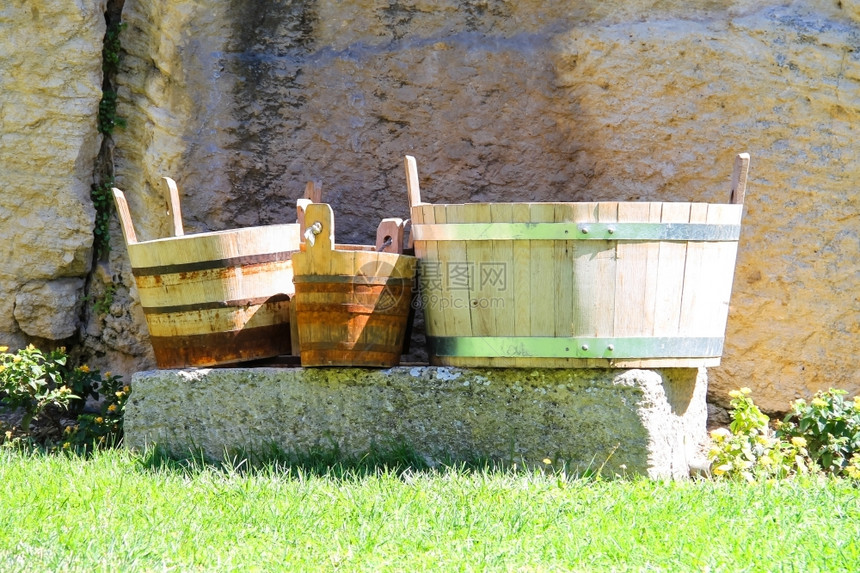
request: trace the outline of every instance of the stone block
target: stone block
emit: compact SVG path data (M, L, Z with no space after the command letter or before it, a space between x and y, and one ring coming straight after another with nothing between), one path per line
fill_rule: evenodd
M631 474L662 478L683 478L702 463L700 450L706 439L706 396L707 374L703 369L628 370L474 369L405 366L384 370L352 369L244 368L144 371L133 375L131 396L125 415L125 445L139 451L156 444L178 456L200 451L216 461L237 451L258 452L273 445L287 452L303 453L336 445L344 455L361 455L373 447L408 446L432 464L487 459L503 464L542 467L547 459L576 473L601 470L604 475Z

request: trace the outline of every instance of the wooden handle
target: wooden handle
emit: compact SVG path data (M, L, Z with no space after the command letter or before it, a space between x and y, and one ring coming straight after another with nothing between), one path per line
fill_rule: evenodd
M307 239L308 249L330 251L334 249L334 221L333 212L330 205L322 203L314 203L308 205L306 211L306 218L307 228L303 236Z
M406 249L410 251L410 255L414 253L414 240L412 230L412 220L407 218L403 225L404 233L407 237L406 242Z
M376 243L376 251L381 252L399 254L403 254L404 224L404 220L399 218L387 218L382 220L377 230Z
M172 216L174 231L174 236L179 237L184 236L184 232L181 213L178 188L174 180L169 177L163 177L167 184L168 188L168 214Z
M735 204L743 204L745 196L750 158L749 153L739 153L735 159L731 187L730 203Z
M300 235L300 240L304 241L304 236L306 229L306 210L309 205L313 204L312 200L305 198L301 198L297 200L297 224L299 225Z
M320 181L308 181L305 190L304 199L308 199L314 203L322 203L322 187Z
M406 173L406 177L408 197L410 208L415 206L421 204L421 199L419 181L416 161L414 157L407 155L404 160L404 164Z
M120 221L123 234L127 245L138 243L136 236L126 199L123 192L117 188L112 188L112 190Z

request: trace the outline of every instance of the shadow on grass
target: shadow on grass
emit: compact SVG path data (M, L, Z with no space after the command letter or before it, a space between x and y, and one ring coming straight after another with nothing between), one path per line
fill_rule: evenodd
M393 442L373 446L362 455L346 455L333 441L330 445L318 446L307 451L288 451L276 444L269 444L257 451L235 450L227 452L219 460L208 456L199 448L190 449L186 455L176 455L155 444L137 456L138 462L144 471L163 472L178 472L186 475L206 471L214 471L228 473L274 475L289 477L309 476L348 480L379 475L413 476L421 474L436 475L449 471L483 474L487 473L532 474L536 471L565 479L601 479L601 467L580 472L566 472L567 464L561 461L541 466L477 457L466 460L428 460L405 442Z

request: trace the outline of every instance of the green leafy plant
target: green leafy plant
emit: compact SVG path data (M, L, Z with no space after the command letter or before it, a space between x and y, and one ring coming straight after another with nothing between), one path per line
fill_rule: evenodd
M782 440L770 426L770 418L758 408L750 397L750 388L730 391L732 421L728 429L722 428L711 431L712 447L708 454L713 475L717 477L738 478L751 482L762 479L783 478L799 473L809 473L814 469L814 465L809 457L806 440L800 436L793 437L789 440Z
M844 397L846 392L842 390L830 389L817 392L810 402L800 399L793 402L791 411L787 414L782 422L777 424L777 436L787 439L801 437L806 440L810 457L823 471L837 475L849 475L848 468L860 464L858 457L860 453L860 396L855 397L853 401L845 401Z
M23 433L29 432L31 423L50 407L68 408L71 401L78 398L64 382L64 373L67 357L63 348L44 353L31 345L14 353L8 353L8 347L0 347L0 402L8 407L21 410L22 414L21 429Z
M110 233L109 228L113 205L112 188L115 180L111 179L101 184L91 186L91 198L96 211L94 230L94 246L95 254L97 259L107 255L110 251Z
M117 74L121 56L121 49L120 34L127 24L120 22L109 25L105 37L103 47L103 71L107 82ZM126 120L116 115L117 92L105 87L99 107L98 126L100 132L106 135L112 134L115 127L126 127Z
M120 60L121 48L120 34L128 25L122 22L116 22L109 25L106 31L103 47L103 72L107 75L114 75L117 73Z
M20 426L7 428L0 435L0 443L15 445L22 442L39 444L46 447L89 451L90 449L116 445L122 437L124 408L130 392L129 386L122 384L121 377L108 372L103 374L86 366L71 367L64 347L44 353L31 345L14 353L8 353L8 347L0 347L0 404L10 409L20 411L22 416ZM41 427L38 436L33 431L32 423L38 420ZM88 399L96 402L96 409L89 405Z
M117 287L115 283L111 282L106 285L104 293L100 296L95 297L93 301L93 309L96 314L104 314L108 313L113 303Z
M99 379L91 383L93 391L97 391L101 399L99 411L95 413L83 413L78 416L75 426L66 426L62 446L65 449L87 450L95 448L113 447L117 445L123 436L123 419L125 408L130 392L130 387L122 384L121 377L105 372L103 379L97 371L89 372Z

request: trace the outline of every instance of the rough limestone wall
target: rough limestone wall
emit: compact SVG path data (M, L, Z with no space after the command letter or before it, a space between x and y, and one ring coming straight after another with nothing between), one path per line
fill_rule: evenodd
M92 264L93 227L95 214L90 197L94 162L101 140L96 121L101 95L105 0L79 0L70 3L51 0L5 0L0 8L0 188L0 235L3 245L0 256L0 344L19 347L31 341L63 341L77 335L86 277Z
M705 3L647 0L629 1L491 0L226 2L222 0L127 0L120 110L130 127L118 136L117 183L127 191L139 233L145 240L167 233L160 176L171 175L180 183L188 231L293 221L294 202L308 180L320 180L338 219L339 241L368 243L381 216L407 216L402 155L416 155L425 199L431 202L558 200L628 200L727 201L733 156L745 150L753 157L723 365L710 371L711 399L725 404L728 389L747 384L765 409L784 410L789 400L830 386L860 391L860 374L855 357L860 331L860 193L860 146L856 145L860 103L860 6L857 1L716 0Z

